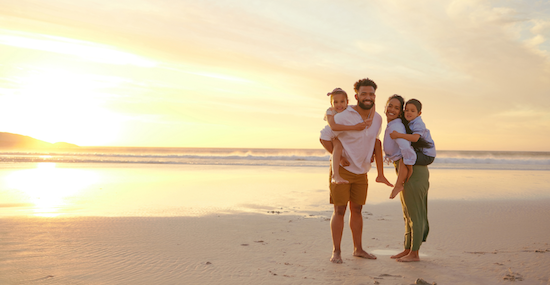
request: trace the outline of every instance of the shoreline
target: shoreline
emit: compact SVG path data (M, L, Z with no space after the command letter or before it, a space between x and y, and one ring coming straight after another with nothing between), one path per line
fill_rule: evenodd
M344 264L333 264L329 262L332 245L329 228L330 212L312 212L308 215L291 215L272 213L211 214L199 217L65 217L58 218L20 217L0 218L2 224L0 244L0 284L17 284L31 282L85 284L125 283L129 284L182 283L231 284L257 283L268 284L294 283L307 284L383 284L413 284L417 278L440 284L509 284L511 278L521 279L529 284L548 284L550 277L547 267L550 262L550 228L540 224L550 219L549 199L537 201L430 201L429 216L431 232L421 249L421 262L402 264L390 259L390 255L401 250L403 225L399 203L366 205L363 211L364 221L363 242L365 250L377 254L378 260L368 260L352 257L351 233L346 225L342 242Z

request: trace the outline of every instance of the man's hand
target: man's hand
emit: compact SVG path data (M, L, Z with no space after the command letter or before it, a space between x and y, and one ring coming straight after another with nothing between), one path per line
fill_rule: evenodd
M401 133L398 132L394 130L391 134L390 132L390 136L392 140L393 139L401 138Z

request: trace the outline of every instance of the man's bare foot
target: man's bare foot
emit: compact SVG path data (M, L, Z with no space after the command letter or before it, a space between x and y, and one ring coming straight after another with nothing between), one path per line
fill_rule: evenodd
M339 264L343 263L343 261L341 257L341 252L339 251L333 251L332 255L330 259L331 262L334 263Z
M392 191L390 195L390 199L394 199L400 192L404 190L404 186L402 185L396 185Z
M339 176L336 176L336 175L332 178L331 183L336 184L346 184L350 182L344 179Z
M396 260L399 262L416 262L420 261L420 258L417 256L408 255L406 256L405 256Z
M376 179L376 182L381 183L383 183L391 187L395 186L389 182L386 178L385 176L380 177L379 175Z
M353 256L369 259L377 259L377 257L371 254L370 254L363 250L356 250L355 252L354 250Z
M405 249L404 251L398 254L392 256L389 258L396 259L406 256L410 253L410 250L409 249Z

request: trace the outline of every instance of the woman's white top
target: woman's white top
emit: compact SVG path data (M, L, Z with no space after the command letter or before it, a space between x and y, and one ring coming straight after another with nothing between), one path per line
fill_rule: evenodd
M400 138L395 140L391 139L390 134L394 131L401 133L406 134L406 129L400 118L398 118L393 120L388 123L385 131L383 143L383 149L385 153L386 159L393 161L397 161L402 158L405 165L414 165L417 157L415 152L411 145L411 142Z

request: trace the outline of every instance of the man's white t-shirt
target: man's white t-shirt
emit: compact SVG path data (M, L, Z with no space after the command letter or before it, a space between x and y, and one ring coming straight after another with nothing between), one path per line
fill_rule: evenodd
M361 131L341 131L333 132L328 125L321 132L321 139L326 140L331 140L332 137L337 136L343 146L344 150L342 155L350 162L350 165L343 168L355 174L365 174L371 169L371 159L373 154L375 142L379 136L381 131L382 119L380 115L375 112L374 118L371 126ZM351 105L347 109L335 115L335 123L343 125L355 125L364 121L361 116Z

